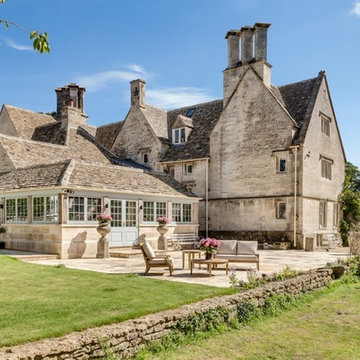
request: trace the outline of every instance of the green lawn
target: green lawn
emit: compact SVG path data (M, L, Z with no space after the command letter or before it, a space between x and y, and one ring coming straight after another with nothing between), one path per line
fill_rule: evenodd
M270 317L261 319L237 330L232 330L197 341L192 344L181 346L175 351L167 351L153 357L147 355L146 359L161 359L172 360L176 359L209 360L243 359L250 360L304 360L344 360L360 359L360 283L349 285L341 285L322 295L316 297L312 302L302 303L296 307L284 312L279 317Z
M74 331L121 321L151 313L173 308L205 298L233 292L231 290L212 287L151 279L134 275L108 275L94 272L73 270L62 267L41 266L22 262L6 256L0 255L0 347L48 337L58 336Z

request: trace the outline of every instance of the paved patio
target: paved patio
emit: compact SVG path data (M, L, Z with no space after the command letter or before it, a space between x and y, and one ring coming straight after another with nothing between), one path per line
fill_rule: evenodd
M301 270L306 270L318 268L323 266L338 259L345 259L348 255L348 248L339 248L326 251L320 251L308 252L297 250L260 250L260 272L268 274L279 272L288 266L292 269ZM28 262L53 266L62 264L69 268L107 273L115 275L120 274L136 273L143 275L145 268L144 259L139 255L128 258L90 259L60 259L46 258L46 254L42 260L38 257L30 258L28 253L12 251L8 255L15 256ZM201 270L196 266L191 276L186 262L186 268L182 270L182 257L180 251L168 252L173 257L175 267L174 276L170 278L168 270L164 270L157 268L151 269L148 277L164 280L185 282L224 287L229 287L229 276L225 274L225 270L219 268L213 271L213 276L209 277L204 266ZM235 270L238 278L242 280L246 280L246 270L249 264L245 264L229 263L229 270ZM5 252L0 250L0 255ZM255 268L255 264L251 267Z

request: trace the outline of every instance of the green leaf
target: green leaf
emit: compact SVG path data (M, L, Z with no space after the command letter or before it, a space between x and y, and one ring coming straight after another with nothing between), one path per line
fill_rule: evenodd
M9 24L6 20L5 23L6 28L10 27L9 26Z

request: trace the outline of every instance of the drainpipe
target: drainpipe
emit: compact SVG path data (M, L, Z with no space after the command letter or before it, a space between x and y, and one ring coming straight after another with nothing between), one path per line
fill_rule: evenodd
M206 185L205 193L206 207L205 211L206 215L206 237L208 237L208 161L210 160L206 159L206 163L205 180L205 187Z
M296 232L297 224L297 155L298 147L300 146L293 146L295 147L291 147L294 151L294 207L293 232L293 244L296 249L296 236L297 230Z

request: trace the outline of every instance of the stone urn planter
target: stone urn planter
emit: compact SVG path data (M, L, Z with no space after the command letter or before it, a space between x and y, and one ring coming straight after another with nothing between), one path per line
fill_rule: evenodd
M160 235L158 239L158 249L161 250L167 250L167 240L165 236L166 232L167 234L168 229L166 225L166 223L159 223L157 227L158 228L156 228Z
M97 231L101 236L98 242L96 258L108 258L110 257L109 248L109 241L107 237L111 230L110 226L110 222L102 222L104 223L99 223L96 229Z

